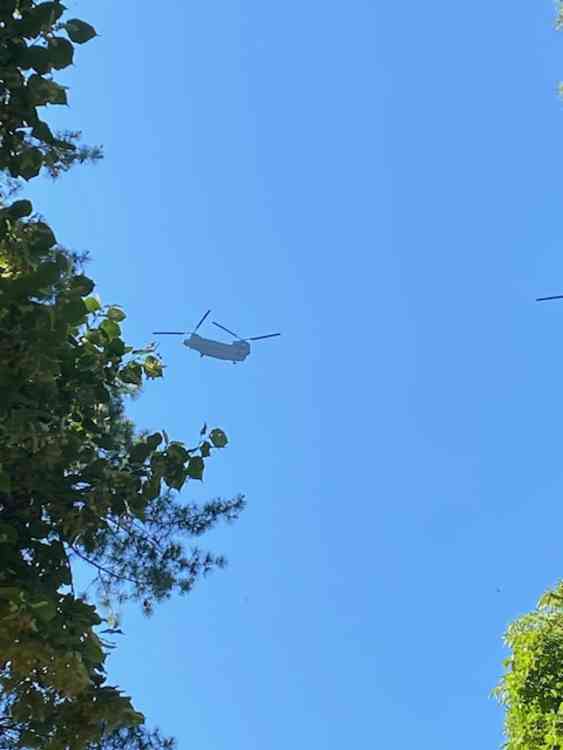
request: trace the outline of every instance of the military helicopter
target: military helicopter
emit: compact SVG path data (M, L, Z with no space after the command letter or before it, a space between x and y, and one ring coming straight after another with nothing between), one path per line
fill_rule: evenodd
M191 333L184 331L155 331L153 335L190 335L182 342L185 346L200 353L201 357L206 356L222 360L231 361L235 364L244 361L250 354L250 342L280 336L280 333L276 333L247 338L242 338L236 333L216 322L212 321L214 325L228 333L236 339L230 344L200 336L196 333L212 311L208 310L198 323Z

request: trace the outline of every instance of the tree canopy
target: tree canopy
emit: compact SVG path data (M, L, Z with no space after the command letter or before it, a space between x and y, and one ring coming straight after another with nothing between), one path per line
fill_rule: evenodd
M125 395L164 375L164 364L151 346L130 347L121 335L126 313L117 305L104 305L94 293L95 282L83 273L77 258L60 244L50 226L34 212L29 200L9 198L15 181L29 180L44 172L56 177L75 164L100 158L101 150L77 146L78 132L53 133L41 113L50 106L67 104L67 89L55 80L55 73L73 63L75 47L96 37L96 31L84 21L64 18L65 5L57 1L0 0L0 167L5 187L0 203L0 750L27 748L74 750L103 747L109 750L167 750L171 741L141 728L144 718L118 688L108 684L104 664L111 645L96 628L105 622L99 607L75 590L72 564L79 559L92 567L103 602L137 600L146 613L174 592L188 593L201 575L224 564L223 558L196 547L186 551L185 540L201 536L218 522L236 520L244 506L244 498L216 499L201 506L184 503L178 494L188 483L202 479L209 459L228 442L222 429L203 430L191 447L169 438L166 432L140 433L124 414Z
M529 750L557 750L563 746L563 617L563 581L541 597L536 610L518 619L510 625L505 636L505 641L512 653L504 664L506 669L504 677L494 692L496 696L506 709L505 730L507 740L505 746L508 750L524 749Z

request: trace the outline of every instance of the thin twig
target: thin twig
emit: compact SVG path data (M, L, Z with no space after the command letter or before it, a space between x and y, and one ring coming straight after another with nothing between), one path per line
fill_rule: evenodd
M77 550L74 546L70 545L70 547L74 552L77 556L97 569L102 572L114 578L132 583L136 585L143 585L143 581L137 579L133 579L116 573L110 570L90 559Z

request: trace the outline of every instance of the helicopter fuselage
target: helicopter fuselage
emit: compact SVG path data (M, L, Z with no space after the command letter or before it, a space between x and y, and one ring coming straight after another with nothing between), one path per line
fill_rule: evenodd
M213 358L235 362L244 361L250 353L250 346L248 342L243 340L236 340L231 344L205 338L193 333L187 338L183 342L185 346L198 352L203 356L208 356Z

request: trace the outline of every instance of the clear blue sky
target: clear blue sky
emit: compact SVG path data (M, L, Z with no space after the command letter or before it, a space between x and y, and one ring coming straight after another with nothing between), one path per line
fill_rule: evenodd
M69 78L71 107L58 115L60 125L82 128L87 142L105 144L105 162L29 190L66 245L94 254L90 272L104 301L122 303L129 314L125 334L134 344L150 340L154 328L190 328L209 306L217 319L249 336L282 329L284 338L258 344L242 367L201 359L174 340L162 341L168 374L132 406L137 424L191 442L203 421L225 427L232 445L210 463L206 482L186 498L245 492L250 506L239 523L208 538L209 545L229 556L230 567L206 580L189 599L174 600L147 622L134 610L125 611L124 637L110 663L111 678L134 696L138 708L187 748L202 750L379 747L471 750L501 745L502 712L488 696L501 672L504 627L562 575L563 471L563 305L535 305L536 295L563 292L563 106L555 92L563 71L563 38L552 31L553 3L391 3L381 0L193 3L176 0L164 4L102 1L69 3L70 12L94 23L102 36L80 50Z

